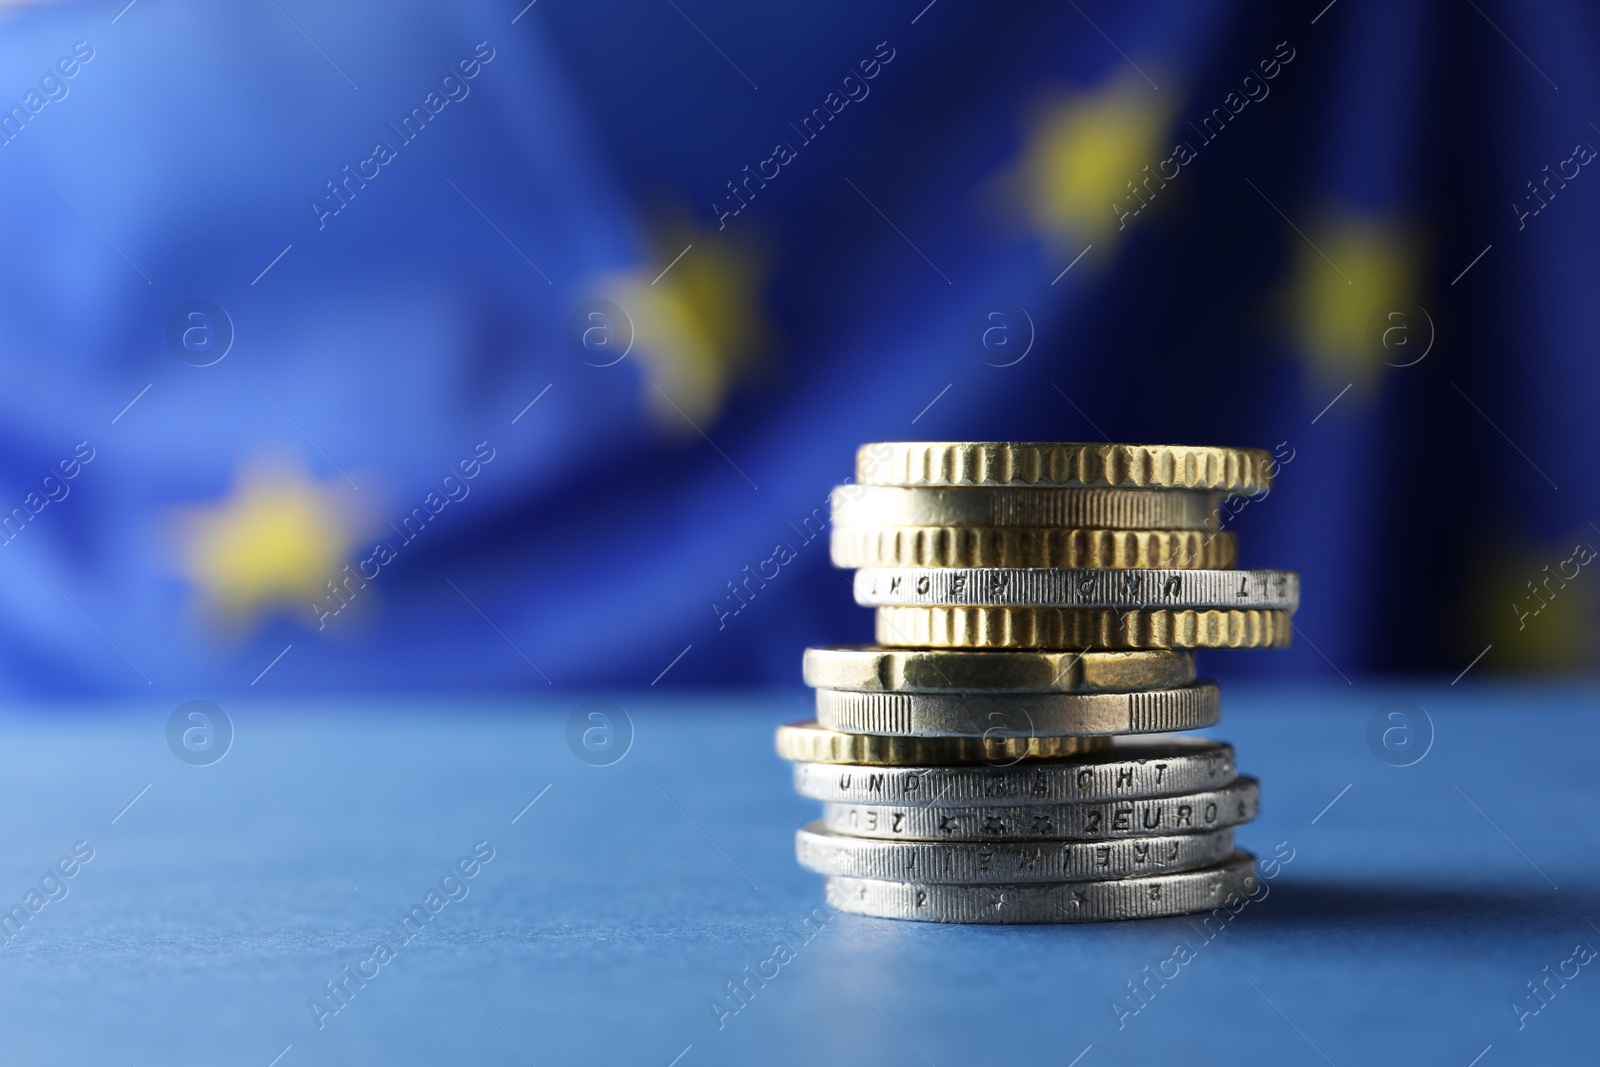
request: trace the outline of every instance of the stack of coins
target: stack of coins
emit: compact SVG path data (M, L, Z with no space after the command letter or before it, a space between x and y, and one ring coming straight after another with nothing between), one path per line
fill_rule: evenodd
M1255 892L1254 856L1234 849L1234 828L1255 817L1258 782L1238 775L1230 745L1169 734L1214 725L1221 715L1218 686L1195 678L1195 649L1285 647L1299 595L1296 573L1236 569L1236 535L1221 530L1229 499L1266 493L1276 464L1265 451L1203 447L1051 443L882 443L858 451L856 482L833 491L831 550L835 565L855 569L855 599L876 611L877 646L807 649L803 675L816 692L817 720L779 728L778 753L794 762L797 792L824 803L824 817L797 832L800 864L826 876L825 892L833 907L872 916L953 922L1022 923L1093 921L1180 914L1222 907Z

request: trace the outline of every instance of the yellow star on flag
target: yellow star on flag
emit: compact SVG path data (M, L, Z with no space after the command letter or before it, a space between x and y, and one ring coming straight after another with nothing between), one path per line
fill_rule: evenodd
M1108 241L1120 231L1117 204L1125 202L1131 208L1140 207L1127 183L1141 184L1147 166L1154 167L1167 155L1164 139L1172 117L1166 98L1141 79L1119 77L1094 90L1058 96L1039 108L1032 118L1023 157L1002 183L1008 195L1021 199L1032 227L1066 247Z
M1289 321L1299 349L1322 385L1341 385L1352 382L1359 388L1371 387L1385 361L1397 366L1421 356L1429 328L1424 321L1411 322L1418 285L1418 255L1414 242L1400 228L1374 219L1349 216L1327 220L1308 229L1308 240L1295 239L1296 259L1289 284ZM1404 346L1385 343L1405 341Z
M1494 669L1506 672L1575 672L1594 669L1600 644L1600 596L1592 570L1600 569L1600 538L1588 530L1579 530L1570 539L1537 546L1500 540L1487 544L1468 580L1470 639L1461 642L1464 655L1478 651L1470 646L1492 643Z
M325 583L337 577L358 534L358 513L348 502L349 487L338 481L319 483L299 469L281 463L254 463L242 467L229 494L209 507L186 508L178 516L181 573L191 582L206 613L238 628L247 628L275 608L313 620L307 603L323 595Z
M665 269L655 268L650 275L642 271L618 279L619 302L628 313L636 331L635 350L649 378L645 401L663 429L692 435L715 420L735 382L756 367L768 347L769 333L761 308L768 258L758 247L727 235L676 227L667 230L659 245L665 251L659 262L676 255Z

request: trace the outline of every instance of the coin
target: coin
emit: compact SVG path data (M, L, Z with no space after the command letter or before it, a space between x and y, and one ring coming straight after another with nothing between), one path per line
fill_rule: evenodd
M966 764L1007 766L1028 759L1053 759L1107 750L1112 742L1109 737L964 738L920 738L849 734L822 728L812 721L779 726L776 737L777 754L782 758L800 762L870 766L908 766Z
M1214 682L1200 682L1181 687L1115 693L898 693L816 690L817 723L822 727L857 734L924 737L1021 738L1049 736L1154 733L1197 729L1215 725L1220 719L1220 691Z
M1193 652L1164 650L1097 652L929 650L859 647L807 648L803 662L803 677L809 687L843 690L915 692L983 691L988 693L1117 690L1167 687L1187 684L1196 678Z
M936 841L1049 840L1084 840L1201 832L1232 827L1253 819L1259 808L1258 782L1242 776L1220 788L1164 797L1046 805L1021 804L958 806L855 804L824 802L823 822L830 831L871 838Z
M1292 630L1289 613L1270 610L1214 610L970 607L939 606L935 607L881 607L876 610L876 636L880 645L943 648L1141 649L1162 648L1276 648L1290 645Z
M1203 738L1118 737L1104 752L1058 760L1033 760L1007 767L946 767L864 768L817 763L796 763L793 771L794 787L800 795L823 802L882 804L964 805L969 804L1047 804L1160 796L1198 791L1225 786L1237 776L1234 750L1227 744Z
M1292 571L1264 570L964 568L859 569L853 579L856 603L868 607L917 605L1041 607L1204 608L1270 609L1292 612L1299 606L1299 575Z
M1221 526L1224 494L1166 490L1027 488L983 486L953 487L904 487L849 485L835 488L830 496L830 516L835 527L947 526L1210 531Z
M1225 829L1202 834L1160 836L1085 843L1053 841L1001 843L922 842L868 840L834 833L815 822L796 832L796 854L801 867L826 875L883 880L990 885L1122 878L1210 866L1226 860L1233 852L1233 829Z
M1270 486L1274 458L1263 450L1173 445L1091 443L994 442L907 442L862 444L857 453L857 482L866 485L1001 485L1202 489L1249 496L1266 491Z
M1256 895L1260 882L1254 872L1255 856L1238 850L1220 864L1196 870L1122 879L1004 886L946 885L835 877L825 879L825 895L831 907L851 913L886 918L965 923L1058 923L1126 920L1210 911L1225 907L1234 913Z
M1179 530L998 527L968 526L835 526L830 535L831 560L839 568L884 567L1228 568L1237 565L1237 541L1234 533Z

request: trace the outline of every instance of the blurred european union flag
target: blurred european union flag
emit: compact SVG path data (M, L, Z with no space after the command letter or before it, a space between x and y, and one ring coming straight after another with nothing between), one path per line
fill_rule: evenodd
M185 693L793 682L802 644L868 638L869 619L827 562L827 489L847 477L856 444L883 439L1167 440L1266 447L1283 458L1278 489L1240 511L1247 565L1299 567L1307 583L1297 648L1279 657L1217 658L1227 670L1351 676L1361 671L1562 668L1590 665L1597 645L1594 578L1547 579L1600 534L1588 412L1598 391L1584 298L1599 198L1587 190L1595 33L1542 8L1444 10L1418 3L1099 3L1010 11L939 0L873 8L832 2L760 13L720 0L423 4L59 0L4 7L0 169L5 194L0 340L7 378L0 498L0 684L17 694Z

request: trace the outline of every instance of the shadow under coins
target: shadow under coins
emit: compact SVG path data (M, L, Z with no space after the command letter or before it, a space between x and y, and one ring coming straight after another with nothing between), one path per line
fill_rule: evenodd
M1326 930L1329 922L1385 934L1403 930L1410 939L1434 934L1456 940L1478 933L1509 942L1534 933L1587 930L1587 919L1600 914L1600 893L1587 888L1555 890L1544 883L1521 890L1490 888L1455 888L1418 884L1370 883L1342 881L1285 881L1275 884L1269 898L1247 907L1239 917L1244 926L1286 930L1298 928Z
M1461 948L1516 947L1537 936L1577 937L1595 933L1588 920L1600 920L1600 893L1586 888L1551 889L1548 885L1531 885L1524 890L1341 881L1275 881L1268 897L1247 903L1228 919L1198 928L1202 937L1209 931L1230 942L1258 939L1307 938L1352 951L1365 952L1376 946L1404 945L1412 952L1435 943ZM941 939L948 930L984 940L1041 939L1078 944L1097 942L1102 935L1120 940L1130 931L1192 933L1214 912L1201 912L1178 916L1097 923L1000 925L919 923L841 915L856 937L866 940Z

